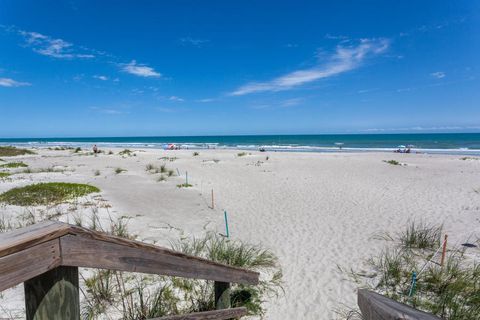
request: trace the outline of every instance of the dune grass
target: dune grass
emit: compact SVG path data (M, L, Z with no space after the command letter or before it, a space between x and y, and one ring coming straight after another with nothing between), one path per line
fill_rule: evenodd
M12 147L14 146L0 146L0 156L8 157L13 156L23 155L30 154L34 154L36 153L32 151L27 149Z
M238 157L242 157L247 155L247 152L241 152L237 153L237 155Z
M392 165L401 165L401 163L395 160L384 160L384 162Z
M119 155L124 156L131 156L135 154L129 149L125 149L121 151L120 150Z
M359 272L354 271L348 272L351 278L361 287L365 287L388 297L416 308L433 314L447 320L462 320L477 319L480 312L480 264L476 263L465 255L466 250L473 250L462 247L447 249L447 258L443 268L439 262L439 254L437 250L441 247L442 225L431 225L424 223L411 223L394 238L389 238L394 241L377 255L369 258L366 262L371 271L367 272L363 271ZM417 272L417 279L416 286L411 288L412 272ZM348 310L342 314L354 315L356 311ZM343 319L347 319L344 315Z
M114 169L115 174L119 174L123 172L125 172L128 170L119 167Z
M443 226L441 225L430 225L424 222L418 222L412 221L404 231L400 233L399 238L400 243L405 247L409 248L426 249L436 249L441 243L441 238Z
M200 154L200 153L195 151L194 153L193 151L193 156L199 156Z
M1 165L0 164L0 168L15 168L24 167L28 167L28 165L22 162L12 162L8 163L5 164Z
M14 188L0 194L0 201L8 204L22 206L49 205L62 203L94 192L100 192L100 190L93 186L85 184L68 183L56 182L52 182L48 183L42 183L34 184L23 187Z
M10 176L11 174L7 172L0 172L0 179L5 178Z
M184 183L180 184L177 184L177 187L180 188L186 188L193 187L193 185L188 183Z

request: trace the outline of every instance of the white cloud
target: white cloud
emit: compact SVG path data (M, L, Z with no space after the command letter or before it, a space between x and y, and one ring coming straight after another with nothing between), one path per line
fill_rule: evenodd
M435 78L440 79L446 77L446 76L445 72L438 71L436 72L430 74L430 75Z
M466 129L475 130L480 129L480 126L457 126L451 125L453 126L432 126L428 127L418 126L409 127L393 128L371 128L362 130L360 131L367 132L395 132L418 131L440 131L463 130L468 130Z
M94 75L93 78L104 81L107 81L109 78L107 76L101 75Z
M55 39L45 35L35 32L30 32L19 30L18 33L23 36L28 46L32 47L33 51L43 55L61 59L88 58L94 58L95 56L89 53L81 53L75 52L74 46L70 43L61 39Z
M90 108L91 110L102 114L115 115L126 114L130 113L129 112L111 108L110 108L91 107Z
M288 99L281 102L280 106L285 107L291 107L296 106L302 103L305 100L302 98L290 98L292 99Z
M5 87L15 87L30 86L31 84L27 82L21 82L14 80L10 78L0 78L0 86Z
M174 101L183 102L184 100L185 99L175 96L170 96L169 99L170 101Z
M125 72L135 75L143 77L159 77L162 75L161 74L157 72L152 68L145 65L139 64L138 65L134 59L130 63L126 64L121 64L122 70Z
M182 45L191 45L196 47L200 47L205 44L209 42L209 40L201 39L196 39L189 37L183 37L185 38L180 38L179 40Z
M295 71L266 82L252 82L242 86L230 94L237 96L253 93L270 91L273 92L288 90L320 79L327 78L358 68L367 57L377 55L386 51L389 46L389 41L386 39L363 39L356 45L338 45L334 54L327 59L327 62L308 69Z

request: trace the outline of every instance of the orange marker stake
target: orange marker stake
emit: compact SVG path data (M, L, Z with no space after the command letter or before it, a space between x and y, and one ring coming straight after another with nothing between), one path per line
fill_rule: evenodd
M446 233L445 236L443 246L441 261L441 266L443 267L445 259L446 254L447 242L448 236Z

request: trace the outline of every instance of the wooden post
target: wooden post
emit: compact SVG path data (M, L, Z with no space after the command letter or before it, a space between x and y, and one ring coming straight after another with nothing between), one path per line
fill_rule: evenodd
M211 193L211 208L214 209L214 192L212 188Z
M448 235L446 233L445 235L443 245L441 260L441 266L443 267L445 260L447 244Z
M28 280L24 283L26 314L26 320L80 320L80 315L78 267L69 267L61 266Z
M222 309L226 309L231 307L230 292L230 283L226 282L221 282L215 281L214 285L215 287L215 307L217 310Z

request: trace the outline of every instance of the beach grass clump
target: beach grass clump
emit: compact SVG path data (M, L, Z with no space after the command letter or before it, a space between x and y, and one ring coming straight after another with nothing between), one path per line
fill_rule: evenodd
M401 163L395 160L384 160L384 162L392 165L401 165Z
M82 148L80 147L76 147L73 152L76 153L78 153L82 151Z
M270 251L259 246L229 239L214 233L208 233L200 238L185 239L172 244L172 249L189 255L196 256L220 263L260 272L262 276L259 284L255 286L232 284L230 295L232 307L246 307L251 315L263 316L265 312L263 302L274 296L278 296L282 291L282 272L276 256ZM197 312L215 309L213 282L193 279L176 278L172 281L174 288L181 290L187 304L187 312Z
M177 187L180 188L186 188L193 187L193 185L188 183L184 183L180 184L177 184Z
M165 156L160 158L158 159L161 160L172 162L178 159L177 157L168 157Z
M11 174L7 172L0 172L0 179L6 178L10 176Z
M157 180L158 182L162 182L167 180L167 179L163 174L161 175L160 176Z
M22 148L18 148L11 146L0 146L0 156L8 157L12 156L27 155L34 154L36 153L32 151L27 149Z
M194 153L193 151L193 156L198 156L201 154L199 152L195 151Z
M124 156L132 156L133 154L133 152L129 149L125 149L121 151L120 150L119 155Z
M59 204L91 193L100 192L99 188L86 184L67 183L59 182L51 182L47 183L39 183L11 189L1 194L0 195L0 201L12 205L25 206L46 205Z
M114 169L115 174L119 174L123 172L125 172L128 170L118 167Z
M475 252L465 255L466 251L474 249L462 247L447 248L447 256L443 266L440 263L442 225L429 225L425 223L410 223L387 247L378 254L365 261L371 272L349 272L352 279L361 287L365 287L399 302L435 315L445 320L460 320L477 319L480 312L480 265L471 259ZM412 272L416 273L416 285L412 287Z
M15 173L19 173L30 174L35 173L51 173L55 172L58 173L62 173L66 171L65 169L56 168L52 166L53 167L39 168L31 168L29 167L18 172Z
M94 176L100 176L101 173L100 170L95 170L94 172Z
M434 249L441 245L441 238L443 227L442 225L430 225L424 222L418 222L412 221L404 231L399 234L399 240L403 247L409 248L426 249Z
M28 167L28 165L22 162L11 162L9 163L8 163L0 165L0 168L15 168L24 167Z
M237 155L238 157L242 157L247 155L247 152L241 152L237 153Z

